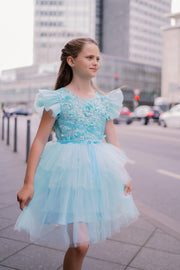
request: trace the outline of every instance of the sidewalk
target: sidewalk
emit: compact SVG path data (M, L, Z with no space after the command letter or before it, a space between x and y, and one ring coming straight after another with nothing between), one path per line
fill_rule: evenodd
M123 228L120 233L113 236L113 237L102 243L90 246L82 268L84 270L173 270L180 270L180 238L170 229L166 229L164 225L149 217L147 211L147 216L142 213L138 221L127 228ZM25 233L14 232L13 228L15 221L20 212L16 198L17 192L22 185L26 166L25 161L17 153L13 153L11 147L6 146L5 141L0 141L0 270L15 269L27 270L31 269L35 270L39 269L46 270L62 270L63 259L65 252L64 250L46 246L40 246L29 242L28 237Z

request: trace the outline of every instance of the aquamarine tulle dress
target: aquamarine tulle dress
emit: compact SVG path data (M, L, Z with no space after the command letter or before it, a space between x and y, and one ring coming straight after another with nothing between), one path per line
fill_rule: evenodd
M115 232L119 232L121 226L126 226L137 219L139 213L133 201L132 195L124 196L124 186L130 178L124 166L127 161L127 157L122 150L104 141L105 133L105 122L118 116L122 106L123 96L121 90L112 93L107 95L103 95L97 92L95 97L91 99L86 99L78 97L65 88L62 88L55 91L44 90L40 90L36 97L36 107L41 107L52 111L53 115L56 119L54 127L56 133L57 141L52 141L47 143L40 158L35 175L34 184L35 190L33 198L20 214L15 225L15 229L19 231L24 230L30 234L31 241L39 243L50 243L61 246L68 247L76 247L85 244L96 243L109 237Z

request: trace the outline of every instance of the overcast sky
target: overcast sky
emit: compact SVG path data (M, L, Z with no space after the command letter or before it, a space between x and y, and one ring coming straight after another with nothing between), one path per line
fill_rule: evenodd
M21 66L32 65L33 49L33 0L0 0L0 36L1 40L0 45L0 73L2 69L7 69ZM180 0L172 0L172 12L180 12Z

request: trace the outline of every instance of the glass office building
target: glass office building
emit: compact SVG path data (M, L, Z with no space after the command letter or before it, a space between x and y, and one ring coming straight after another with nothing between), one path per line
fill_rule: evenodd
M158 1L152 0L104 0L103 3L103 36L102 34L103 53L123 58L132 61L144 64L161 67L162 51L162 44L163 40L162 35L162 27L169 24L169 18L165 17L165 14L169 13L171 9L171 0L162 0Z
M54 1L48 0L34 0L34 63L37 64L57 61L60 55L60 50L69 39L84 36L88 36L96 39L99 44L100 50L105 54L116 56L135 62L161 67L162 49L162 27L169 24L169 18L165 17L165 14L169 13L171 9L171 0L163 0L159 1L151 0L78 0L58 0Z
M102 0L62 0L50 1L35 0L34 3L34 64L38 64L45 63L54 62L58 60L60 56L60 51L63 47L67 41L73 38L85 36L91 37L99 41L99 37L102 32Z

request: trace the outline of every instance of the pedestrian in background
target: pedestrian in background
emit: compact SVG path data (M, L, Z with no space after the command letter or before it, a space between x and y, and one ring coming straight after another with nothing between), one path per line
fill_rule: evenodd
M63 265L63 270L80 270L89 245L104 240L120 230L120 227L128 225L137 218L139 214L132 197L132 187L129 176L124 166L128 158L120 148L113 123L113 118L119 115L122 106L123 96L120 89L109 94L105 95L93 85L92 80L99 68L100 54L97 43L89 38L81 38L69 41L62 50L60 67L54 91L40 90L35 101L36 106L44 108L42 118L30 152L23 186L18 193L17 197L22 211L15 225L16 230L26 230L30 235L30 239L38 243L50 243L67 247ZM46 142L53 127L55 129L57 141ZM105 137L106 142L102 141Z

